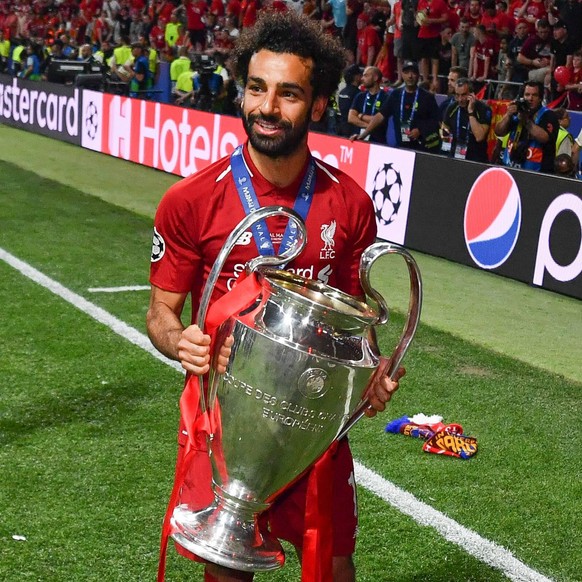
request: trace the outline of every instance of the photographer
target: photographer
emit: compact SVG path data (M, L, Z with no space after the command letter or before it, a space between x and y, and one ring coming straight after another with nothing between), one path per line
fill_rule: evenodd
M499 138L509 134L507 145L502 154L503 165L548 173L554 173L555 147L559 124L555 113L542 105L543 84L535 81L526 81L523 86L523 97L511 102L504 117L496 125L494 131Z

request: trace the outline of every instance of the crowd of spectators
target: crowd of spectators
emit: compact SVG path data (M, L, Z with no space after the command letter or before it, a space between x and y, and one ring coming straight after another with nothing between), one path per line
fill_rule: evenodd
M65 59L99 63L105 75L107 90L120 91L139 97L150 98L162 60L169 63L173 103L237 116L242 89L230 73L228 55L241 29L252 26L261 10L298 11L320 22L323 34L338 36L346 50L345 82L318 129L358 139L381 110L398 125L397 146L418 148L415 129L398 117L398 112L422 99L423 107L435 111L429 97L439 92L449 96L438 112L436 129L431 125L430 138L419 138L425 149L459 157L467 145L449 141L449 133L463 131L483 158L483 147L474 145L475 133L480 136L491 121L479 98L487 88L489 98L517 100L530 83L538 83L539 105L561 105L564 110L582 110L582 0L491 0L211 0L0 0L0 71L33 80L50 79L51 64ZM376 117L372 141L386 142L386 131ZM402 101L386 99L388 93L398 91ZM519 106L510 108L516 120L523 112ZM502 125L510 134L515 123L507 120ZM576 160L578 146L573 138L573 150L568 154ZM529 112L534 125L544 125ZM407 77L413 66L415 83ZM549 123L559 125L552 112Z

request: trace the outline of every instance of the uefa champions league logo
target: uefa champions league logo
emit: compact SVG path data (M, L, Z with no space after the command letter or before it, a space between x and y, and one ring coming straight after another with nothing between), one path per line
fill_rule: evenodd
M93 141L97 135L98 130L99 126L99 113L95 103L91 101L87 106L85 110L85 131L87 136Z
M399 170L395 168L393 163L389 162L382 165L375 174L372 186L372 200L374 205L375 215L379 224L385 226L391 224L396 218L401 204L402 190L402 179Z

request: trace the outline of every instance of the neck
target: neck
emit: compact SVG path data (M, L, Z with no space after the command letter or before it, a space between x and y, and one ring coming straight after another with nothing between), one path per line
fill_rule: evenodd
M308 157L307 136L304 142L291 154L273 158L259 152L248 142L248 148L249 154L253 162L263 177L275 186L283 188L293 183L303 168Z
M368 92L372 95L374 95L379 92L380 88L378 85L376 85L368 89Z
M415 93L417 89L417 85L411 86L406 85L405 87L405 91L408 93Z

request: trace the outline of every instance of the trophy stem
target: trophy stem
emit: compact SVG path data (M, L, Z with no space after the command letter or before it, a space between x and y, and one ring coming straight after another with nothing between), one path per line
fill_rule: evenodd
M215 501L208 507L195 513L185 505L179 505L174 510L171 522L173 532L171 536L177 543L187 550L208 561L235 570L250 572L271 571L282 567L286 558L279 540L267 532L260 532L258 524L258 514L241 499L235 504L217 495Z

